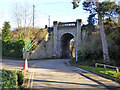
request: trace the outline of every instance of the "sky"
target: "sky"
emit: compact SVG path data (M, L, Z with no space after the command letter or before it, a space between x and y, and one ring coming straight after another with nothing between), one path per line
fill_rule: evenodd
M17 27L17 25L14 18L15 11L15 7L16 5L24 7L27 7L27 11L29 12L29 17L30 17L27 21L27 26L32 26L32 22L33 4L35 7L35 27L42 28L46 27L44 26L47 25L48 25L48 16L50 16L50 26L53 26L53 21L68 22L72 22L77 20L75 19L82 19L82 23L85 24L87 24L87 18L89 15L89 13L84 10L83 9L82 4L83 0L81 0L80 5L78 8L74 9L73 10L72 0L1 0L0 3L0 28L2 28L5 21L9 21L12 28L13 29ZM24 25L24 20L22 25L23 27ZM29 24L29 23L31 19L31 24Z
M30 11L31 17L32 19L32 9L34 4L35 6L35 27L42 28L44 28L46 24L47 26L48 24L48 16L50 16L50 26L53 26L53 21L68 22L72 22L77 20L75 19L82 19L82 21L85 25L87 22L88 12L84 11L82 7L82 0L80 4L81 4L79 8L73 9L72 0L1 0L0 7L0 28L2 28L5 21L9 21L12 28L16 28L17 26L17 25L14 19L15 8L16 4L23 7L27 6L28 8L29 13ZM27 21L27 26L32 26L32 24L28 24L28 23L30 20ZM24 23L24 21L22 22ZM24 24L22 25L24 26Z

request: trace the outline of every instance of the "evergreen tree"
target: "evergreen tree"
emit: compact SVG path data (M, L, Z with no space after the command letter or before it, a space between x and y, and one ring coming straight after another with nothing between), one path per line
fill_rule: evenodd
M86 0L83 2L83 9L90 12L90 14L97 14L98 16L98 20L100 21L98 21L100 26L100 30L102 42L103 50L103 55L105 62L107 61L108 63L109 59L108 46L107 44L106 37L104 30L103 22L105 14L107 16L114 16L112 15L116 14L117 4L116 6L115 2L109 2L111 1L103 2L98 2L98 0L92 0L89 2ZM74 2L73 5L74 10L76 7L75 6L79 7L76 5L74 5L74 3L77 4L78 3L79 5L79 1L77 0L72 2Z
M92 34L92 32L94 29L94 25L95 21L94 16L95 18L95 14L91 14L93 15L89 15L87 22L88 21L87 27L88 26L85 38L85 41L87 39L88 35Z
M11 35L11 31L10 30L11 26L10 26L9 22L4 22L3 26L4 24L2 31L2 40L6 41L10 39Z

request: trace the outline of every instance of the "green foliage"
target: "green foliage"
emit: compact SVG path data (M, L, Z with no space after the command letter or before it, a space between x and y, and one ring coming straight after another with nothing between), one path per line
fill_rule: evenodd
M32 27L27 27L25 32L24 28L25 27L21 28L18 28L13 31L12 30L12 35L11 40L14 40L15 41L19 39L20 38L24 39L27 41L25 42L36 39L37 38L40 40L42 40L44 37L47 31L48 30L36 28L33 29Z
M10 29L11 27L9 23L10 22L6 22L2 25L4 25L2 31L2 40L4 40L5 41L10 39L11 35Z
M108 43L110 58L114 60L115 60L115 61L117 64L118 66L120 63L120 31L119 27L120 27L119 23L117 23L111 18L107 18L104 22L105 31L107 35Z
M110 53L109 51L111 59L116 60L114 61L118 64L116 65L120 65L120 32L116 31L113 32L108 35L109 40L108 44L109 48Z
M119 30L120 26L118 22L117 24L112 18L107 18L104 22L105 34L106 32L108 45L110 60L111 58L110 63L110 64L119 66L120 64L120 28ZM91 32L94 33L90 36L89 36L87 41L84 41L86 42L82 45L81 52L79 54L82 60L86 61L87 60L92 60L90 59L97 60L102 59L102 45L100 37L101 36L96 33L99 32L99 25L98 25L96 26L95 27L95 31L97 32ZM84 27L85 29L85 26Z
M13 31L8 30L10 29L10 26L8 22L6 23L5 24L3 28L3 38L6 38L2 40L2 55L6 57L22 58L22 50L26 43L27 42L31 40L33 41L35 41L33 40L37 38L37 42L36 43L33 47L32 49L36 47L37 44L38 46L38 41L41 41L45 36L47 32L47 29L42 29L34 28L34 29L30 27L27 27L25 32L24 28L19 28ZM12 37L11 35L12 32Z
M105 28L105 32L107 35L108 46L109 50L108 49L111 59L116 62L116 65L119 65L120 63L120 23L117 23L111 19L111 17L118 15L120 10L120 6L118 5L114 2L109 1L105 2L107 1L99 2L94 2L94 0L89 1L91 2L85 1L83 3L83 9L90 12L90 14L88 21L89 24L88 25L84 25L82 28L84 31L84 29L87 30L92 30L91 27L92 29L92 24L93 24L91 20L93 20L94 20L94 18L92 19L92 16L90 15L95 15L93 17L97 14L98 14L99 18L98 17L99 23L99 24L103 22L105 16L110 18L104 21L104 26L103 31ZM101 37L97 34L96 36L94 35L88 37L89 39L82 45L81 50L79 54L79 58L85 61L86 60L97 60L102 59L103 55L103 53L102 51L106 49L107 51L107 48L105 48L105 44L107 47L107 44L103 42L104 43L101 43L101 39L105 41L105 38L104 37L98 38ZM99 27L98 26L97 30L96 30L96 26L94 30L96 31L97 31L101 28L102 31L101 25L102 26L101 24L99 29ZM78 2L78 0L74 0L76 1L72 4L80 4L76 2ZM106 37L106 35L105 34L101 32L102 35ZM107 52L103 52L105 53L107 54ZM86 34L87 35L88 31ZM102 48L103 45L103 50Z
M19 88L19 85L20 87L23 83L24 79L24 74L23 76L22 72L18 71L12 71L6 70L2 70L0 71L2 75L0 78L2 82L1 84L2 88Z
M120 14L120 2L116 10L117 13Z
M88 60L97 60L95 61L102 59L103 57L102 46L101 37L100 39L100 35L99 33L97 34L93 34L88 37L88 41L87 39L86 42L82 44L81 50L79 54L79 59L82 61L86 62ZM113 32L108 34L107 36L108 46L110 58L111 58L110 63L111 65L115 64L113 65L119 66L120 64L120 33L119 31L115 31Z
M22 50L25 44L25 41L21 39L20 39L16 41L8 40L10 41L2 41L2 55L8 57L14 57L21 58L22 56Z
M119 79L118 77L118 74L120 75L120 71L119 73L116 72L116 70L110 69L98 68L87 66L80 66L80 67L90 70L95 71L95 72L104 74L115 78L118 78L120 81L120 77L119 75Z
M79 6L77 2L72 2L73 6L73 9L78 8L76 7L80 7Z
M110 16L116 14L116 10L118 6L115 2L108 1L106 2L107 1L100 2L98 3L98 7L96 3L97 2L92 1L90 2L84 1L83 4L83 9L90 12L92 14L97 14L99 11L99 14L104 15Z
M22 72L18 71L16 73L18 77L18 81L17 79L18 83L18 86L21 86L22 85L24 80L24 76Z
M17 80L18 78L15 72L12 71L2 70L2 77L1 76L0 78L2 78L2 82L1 83L2 88L18 88L18 84Z
M82 45L81 50L79 54L79 56L81 59L82 60L95 60L103 58L102 57L102 46L99 32L98 34L94 34L89 36L88 40L84 43Z
M115 18L109 18L111 17L107 18L104 20L104 27L106 35L108 35L113 32L115 31L119 31L119 27L120 27L119 23L116 23L114 19Z
M77 62L75 61L77 60L73 59L68 62L71 64L73 64Z
M111 16L112 15L116 14L116 11L115 11L117 8L117 4L115 2L107 1L108 2L105 1L101 3L99 3L98 11L103 15Z
M89 15L87 22L88 20L88 24L87 25L83 25L82 28L82 30L86 30L87 34L86 35L86 40L88 36L88 35L92 34L92 30L93 32L95 27L94 25L95 21L94 16L96 15L92 14L94 15Z

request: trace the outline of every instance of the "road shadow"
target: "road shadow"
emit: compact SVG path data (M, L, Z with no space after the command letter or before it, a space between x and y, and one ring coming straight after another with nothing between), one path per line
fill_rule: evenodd
M96 87L101 87L101 85L89 84L80 83L68 82L55 81L42 80L35 80L34 78L33 82L43 82L50 83L54 83L59 84L57 83L62 84L66 84L79 85L84 85L94 87L98 88Z
M53 70L56 72L61 72L70 73L74 73L73 69L75 68L71 66L70 66L65 63L67 61L64 59L58 59L56 60L42 61L40 61L40 62L30 66L32 67L30 68L41 69L46 69L54 71Z

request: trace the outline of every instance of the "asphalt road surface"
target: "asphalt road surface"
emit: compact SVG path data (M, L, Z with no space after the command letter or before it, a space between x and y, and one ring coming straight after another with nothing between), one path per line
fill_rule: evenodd
M118 83L114 82L113 81L96 75L82 69L75 67L72 66L64 63L70 59L52 59L50 60L44 60L28 61L29 65L29 72L31 72L29 76L30 82L31 82L28 88L116 88L120 87L120 85ZM24 65L24 61L20 60L5 60L5 58L2 62L3 69L22 69Z
M82 69L68 65L65 62L70 59L53 59L55 60L42 61L35 63L37 64L32 65L33 71L34 69L34 74L32 75L34 75L32 82L33 80L32 84L32 88L106 88L110 87L115 88L113 87L118 87L120 86L116 83L112 81L101 77L93 74Z

